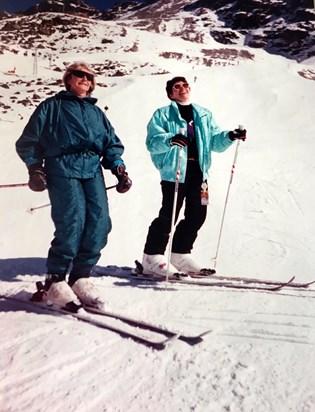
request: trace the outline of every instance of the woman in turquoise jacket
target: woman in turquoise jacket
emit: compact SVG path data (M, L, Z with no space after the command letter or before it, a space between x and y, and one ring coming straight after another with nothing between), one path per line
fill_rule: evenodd
M176 77L167 82L166 89L168 97L172 100L171 104L155 111L147 127L147 134L146 145L153 163L160 172L162 193L162 206L158 216L150 225L146 241L142 263L144 273L166 276L178 272L193 273L202 271L202 267L192 259L191 252L199 230L205 221L207 212L207 180L208 172L211 166L211 151L222 152L232 145L235 139L245 140L247 130L221 131L214 120L212 114L209 110L194 103L190 104L190 86L184 77ZM178 183L177 198L174 221L175 223L185 200L184 217L175 228L170 259L166 259L164 255L171 231L176 182ZM214 273L214 271L208 268L208 273Z
M187 126L187 121L182 118L177 101L172 101L170 105L156 110L149 123L147 129L147 134L146 145L151 157L153 163L159 171L161 176L161 180L175 182L177 167L179 146L178 148L170 146L170 139L180 132L182 128L186 134ZM198 160L204 181L207 179L208 174L211 164L211 152L222 152L232 145L232 141L228 138L229 134L228 130L221 132L214 120L211 111L196 104L192 105L193 111L194 137L198 152ZM188 151L183 149L180 173L180 183L184 183L188 164L187 161Z
M29 172L29 187L36 192L48 189L51 205L51 214L55 227L54 238L48 253L46 282L43 296L57 306L77 311L81 303L103 307L104 302L89 278L93 267L100 258L101 249L106 245L111 226L107 195L101 166L112 171L118 178L117 190L123 194L131 187L131 181L126 172L122 156L124 148L107 118L100 108L96 106L97 99L90 96L95 87L95 77L91 68L85 62L76 62L68 67L63 78L66 89L42 102L34 112L16 144L17 153L26 165ZM71 267L68 284L66 282L66 274Z

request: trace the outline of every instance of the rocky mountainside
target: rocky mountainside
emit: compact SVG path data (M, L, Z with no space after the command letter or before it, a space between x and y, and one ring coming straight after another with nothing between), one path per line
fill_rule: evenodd
M37 5L15 15L3 14L0 20L0 59L3 76L0 90L8 89L4 96L0 91L0 114L16 113L18 105L28 106L30 110L44 98L60 89L60 73L70 61L83 59L89 62L98 76L98 88L108 87L108 78L129 75L147 75L165 74L176 70L198 69L213 66L236 65L254 61L263 56L262 49L296 59L301 62L315 55L314 20L306 18L314 16L314 10L306 7L306 0L303 7L294 7L294 1L270 0L267 8L261 0L241 0L242 8L237 6L237 1L217 0L209 8L208 1L169 0L166 5L165 0L125 3L106 12L97 10L80 0L45 0ZM307 62L298 64L297 74L311 80L315 80L315 70ZM30 70L24 74L24 64L33 67L33 75L28 78ZM43 77L37 76L37 61L40 61ZM252 7L255 2L258 8Z
M112 18L129 19L129 23L138 28L162 33L173 20L178 23L171 34L192 40L206 43L210 37L222 44L239 44L239 42L254 48L262 48L271 53L278 54L300 61L304 60L315 55L315 10L313 0L238 0L234 1L226 0L198 0L193 2L185 0L170 0L166 2L162 0L148 0L128 11L113 9L111 13Z
M61 15L45 28L40 29L49 33L62 17L62 13L87 17L99 20L113 20L118 21L128 27L174 36L199 43L206 44L213 39L217 42L226 45L240 44L255 48L262 48L270 53L282 55L300 62L315 55L315 10L313 0L211 0L199 0L195 1L185 0L146 0L140 3L136 1L123 2L109 10L103 11L98 10L86 4L81 0L45 0L24 11L22 15L34 15L38 13L60 13ZM9 15L4 14L2 20L10 20L0 29L7 32L19 29L17 22L11 24Z
M100 11L89 5L85 3L81 0L45 0L40 2L29 8L21 13L28 15L39 13L49 12L72 13L92 17L90 16L96 17L100 15Z

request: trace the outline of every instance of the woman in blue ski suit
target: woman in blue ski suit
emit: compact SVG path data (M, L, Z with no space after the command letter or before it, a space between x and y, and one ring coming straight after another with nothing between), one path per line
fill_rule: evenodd
M90 96L95 87L95 77L90 67L85 62L76 62L68 67L63 78L66 89L42 102L32 115L21 136L16 143L16 151L28 168L30 177L29 185L32 190L41 191L47 187L51 204L51 214L55 227L54 237L47 258L47 278L53 282L63 282L70 267L69 285L71 286L79 279L88 278L92 268L99 260L101 250L106 244L111 227L106 190L101 166L112 171L118 178L117 190L122 193L128 190L131 185L122 157L124 148L107 118L100 108L96 106L97 99Z
M171 101L170 105L157 109L148 124L147 131L146 145L153 163L160 173L162 193L162 206L158 216L150 225L144 249L144 254L142 263L144 272L165 275L169 267L169 275L179 271L187 273L198 272L203 268L191 258L191 252L199 230L205 221L207 212L207 178L211 163L211 151L222 152L231 146L235 139L245 140L246 130L221 131L214 120L212 114L209 110L194 103L190 104L190 86L185 78L179 76L167 81L166 92ZM176 222L180 211L185 201L184 217L175 228L173 240L171 247L170 265L164 255L171 230L175 185L176 180L178 182L177 199L174 222Z

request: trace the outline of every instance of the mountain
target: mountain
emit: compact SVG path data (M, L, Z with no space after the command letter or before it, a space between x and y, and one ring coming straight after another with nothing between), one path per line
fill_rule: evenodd
M150 30L146 30L138 28L139 21L128 18L128 12L125 20L121 16L115 20L104 20L96 17L97 11L93 9L88 9L95 15L88 17L77 10L70 13L55 12L50 11L34 13L29 9L25 13L3 18L0 22L0 54L11 56L12 65L7 68L11 76L0 84L0 88L8 88L11 92L10 101L5 101L6 96L0 104L5 115L9 112L16 113L15 102L31 108L37 105L39 100L49 93L53 93L60 85L60 73L68 63L82 57L91 63L96 74L100 76L97 83L101 87L106 87L106 83L101 80L104 76L111 77L137 75L151 75L170 73L175 63L179 63L185 71L187 64L199 68L220 65L236 65L243 61L253 61L255 56L247 46L224 46L211 39L206 46L203 42L193 41L197 34L194 31L193 38L190 42L184 35L173 35L172 27L162 33L154 33ZM25 80L21 74L21 65L30 59L34 59L33 73L37 75L37 67L38 61L45 61L47 69L54 79ZM30 91L29 98L18 99L21 86ZM42 88L37 88L36 97L32 86L42 84ZM62 2L52 2L59 9ZM173 44L169 45L169 36L174 38ZM47 5L52 3L46 0L42 4ZM145 39L140 42L144 33ZM83 2L77 2L81 7ZM174 25L178 24L175 18Z
M214 1L210 9L206 1L189 2L185 0L171 0L166 4L163 0L124 3L111 9L107 14L87 5L82 0L70 1L56 1L46 0L18 15L3 15L0 21L0 54L8 53L16 63L7 68L11 75L9 79L0 85L1 88L8 88L13 92L8 102L5 97L0 104L3 115L16 110L13 103L17 102L32 109L47 93L53 93L61 85L58 76L48 81L44 79L32 80L36 84L42 83L42 88L35 93L31 86L29 98L18 99L19 87L31 85L29 80L24 80L19 73L19 79L14 79L12 75L18 75L14 67L22 64L21 56L34 59L33 73L37 73L36 65L39 59L46 60L50 72L61 72L69 62L82 56L89 61L98 76L115 77L119 76L163 74L171 72L175 63L180 63L185 71L187 64L196 69L206 67L236 65L248 61L255 61L264 49L279 53L305 61L314 55L314 31L309 30L314 24L314 20L306 22L306 17L314 16L314 10L309 9L306 0L298 6L292 1L285 5L281 0L268 3L268 8L264 2L249 0L242 2ZM301 65L298 74L308 79L315 79L314 68ZM145 41L139 42L140 33L145 33ZM298 37L294 43L289 42L293 35ZM106 87L106 83L99 79L99 86ZM250 25L250 20L253 27L256 23L257 28L243 28ZM99 54L103 54L102 60L94 57ZM258 15L262 26L258 28ZM174 39L173 43L168 42L169 37ZM304 36L303 42L298 40ZM254 2L258 8L253 8Z
M63 0L45 0L41 2L30 8L25 11L25 14L31 15L32 14L49 12L74 14L81 15L87 17L97 17L101 14L100 11L87 4L80 0L73 0L69 1Z
M298 61L302 61L315 55L315 12L313 0L273 0L269 1L261 0L239 0L235 1L223 0L217 0L210 2L206 0L189 1L185 0L171 0L167 2L163 0L147 0L141 3L135 1L123 2L106 11L100 11L86 4L80 0L45 0L26 10L23 14L28 15L46 12L66 13L104 20L116 20L122 22L128 27L134 27L138 29L180 37L184 39L200 43L207 44L211 38L224 45L233 45L242 44L254 48L261 48L273 54L279 54Z
M235 1L223 0L217 0L210 2L206 0L200 0L193 2L185 0L171 0L167 2L160 0L154 2L148 1L136 6L132 11L120 15L120 19L132 19L132 26L156 32L164 32L169 24L174 24L174 19L177 23L176 28L171 31L172 35L199 42L207 43L210 37L222 44L242 44L257 48L262 48L271 53L278 54L301 61L315 55L315 13L313 0L276 0L272 1L258 0L239 0Z

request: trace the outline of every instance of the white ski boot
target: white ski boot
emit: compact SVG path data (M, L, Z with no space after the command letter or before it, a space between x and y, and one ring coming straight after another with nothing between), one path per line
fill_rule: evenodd
M172 264L178 271L183 272L189 275L189 274L200 273L202 269L202 266L195 262L192 257L190 253L183 254L179 253L171 253L171 262Z
M93 283L90 278L80 278L72 285L72 289L75 294L83 305L85 305L97 308L101 310L105 310L105 306L106 302L105 302L96 286Z
M167 275L167 267L168 265L165 257L166 256L157 254L158 255L148 255L144 253L143 256L142 264L143 268L143 274L154 275L156 275L166 277ZM171 264L169 266L169 271L168 276L172 276L179 271Z
M65 280L56 282L51 282L46 279L45 286L43 290L43 299L47 304L47 305L66 310L73 313L77 313L82 307L80 302L75 294L71 288Z

